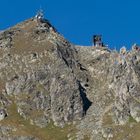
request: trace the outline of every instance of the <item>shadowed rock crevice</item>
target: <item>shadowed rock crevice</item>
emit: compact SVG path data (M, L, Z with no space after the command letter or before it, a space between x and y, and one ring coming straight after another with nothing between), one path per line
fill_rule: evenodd
M87 97L85 88L83 87L82 86L80 82L80 81L77 82L79 86L80 95L82 99L83 103L84 116L85 114L86 116L86 113L89 108L92 104L92 103Z

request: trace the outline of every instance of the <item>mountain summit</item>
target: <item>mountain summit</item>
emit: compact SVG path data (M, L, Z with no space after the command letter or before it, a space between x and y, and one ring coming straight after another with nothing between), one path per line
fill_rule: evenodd
M140 51L136 46L129 52L123 47L120 52L114 51L104 46L100 45L88 47L84 46L78 46L71 43L67 40L51 25L49 21L43 18L41 14L39 14L34 18L32 18L25 21L0 33L0 100L0 139L3 140L105 140L139 140L140 118Z

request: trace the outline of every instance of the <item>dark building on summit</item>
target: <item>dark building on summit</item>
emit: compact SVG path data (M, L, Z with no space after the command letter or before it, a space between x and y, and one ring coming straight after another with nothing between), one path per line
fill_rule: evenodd
M102 36L100 35L94 35L93 38L93 45L96 47L103 47L104 46L102 40Z

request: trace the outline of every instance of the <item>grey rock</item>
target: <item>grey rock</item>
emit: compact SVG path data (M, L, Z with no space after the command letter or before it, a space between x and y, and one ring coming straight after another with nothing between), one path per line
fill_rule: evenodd
M0 121L6 118L8 114L7 115L6 110L2 109L0 109Z
M28 20L0 33L0 44L1 48L0 65L0 78L1 82L0 87L1 92L0 99L0 106L5 109L6 113L2 112L1 119L4 119L5 115L8 114L8 119L13 111L10 107L13 105L15 106L14 111L18 113L16 117L22 119L31 125L40 129L41 130L48 126L49 122L53 122L57 126L62 128L73 123L77 130L76 134L77 139L83 139L88 134L89 138L97 140L112 139L116 132L113 128L122 125L124 126L129 123L131 117L138 122L140 121L140 53L134 50L127 52L121 54L106 47L88 47L76 46L72 44L56 31L56 29L52 26L48 20L43 20L39 25L35 19L30 19ZM12 128L9 126L1 126L1 139L17 139L22 140L27 139L35 139L35 136L22 136L22 134L18 136L12 136Z

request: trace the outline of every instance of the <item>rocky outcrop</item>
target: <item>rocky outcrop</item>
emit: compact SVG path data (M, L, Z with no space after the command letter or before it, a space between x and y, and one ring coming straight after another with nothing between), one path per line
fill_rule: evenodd
M89 85L90 89L87 91L87 95L92 102L92 104L87 113L83 121L79 124L77 128L81 130L82 133L78 132L78 137L82 137L84 131L86 136L86 134L92 135L92 139L102 139L103 136L106 139L118 139L114 137L116 129L115 126L121 125L125 126L131 122L139 122L139 92L139 69L138 71L139 63L139 59L140 51L131 51L123 55L117 52L111 51L106 48L87 48L78 46L77 49L79 53L82 64L87 70L90 76L89 81ZM105 133L108 131L109 129L109 133ZM133 137L130 138L133 139Z
M10 139L17 140L31 139L38 140L54 139L54 135L62 132L65 134L57 136L58 139L78 139L76 140L89 139L93 140L112 139L119 140L124 138L129 132L129 138L134 139L138 135L137 131L131 133L133 127L137 130L139 129L138 125L140 121L140 103L139 94L140 64L140 53L138 50L126 51L122 53L117 52L105 47L89 47L75 46L68 41L61 35L57 31L50 23L48 20L44 20L40 24L36 19L32 18L0 33L0 93L0 127L1 131L0 135L0 139ZM119 135L119 131L123 132L123 134ZM54 129L55 131L51 133Z

